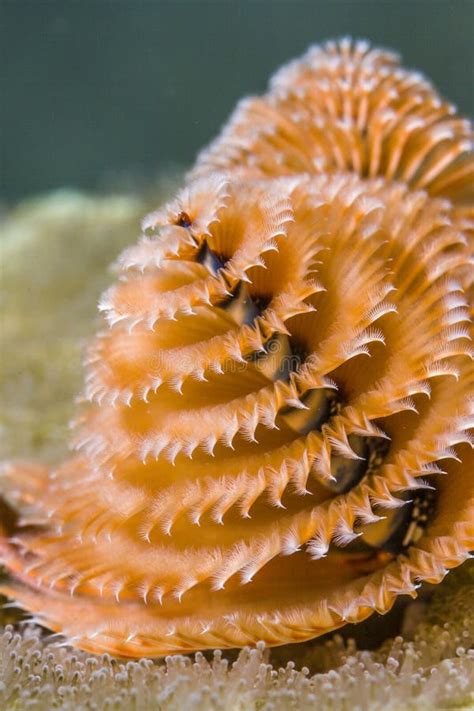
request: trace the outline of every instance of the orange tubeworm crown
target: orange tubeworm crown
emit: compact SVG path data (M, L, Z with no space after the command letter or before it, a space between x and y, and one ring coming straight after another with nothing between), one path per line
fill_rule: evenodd
M25 462L6 465L2 485L9 508L0 544L7 577L1 588L43 623L85 649L137 656L266 642L271 645L307 639L390 608L398 595L413 595L422 581L439 582L449 569L465 561L474 545L473 423L472 296L472 155L469 151L470 127L422 76L401 69L395 55L345 40L315 48L276 74L265 97L244 100L212 146L202 153L187 183L172 202L143 219L143 237L117 261L118 279L99 300L105 324L87 352L84 395L89 404L76 419L72 457L53 471Z

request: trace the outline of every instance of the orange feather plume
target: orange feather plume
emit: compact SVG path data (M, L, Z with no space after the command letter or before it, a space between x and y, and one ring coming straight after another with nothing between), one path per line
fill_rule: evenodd
M366 43L344 41L315 48L277 73L266 96L243 100L217 140L203 152L177 199L144 219L142 238L118 258L118 280L99 301L106 323L87 353L84 395L90 404L76 419L72 458L54 470L27 463L6 464L2 490L7 504L0 544L1 557L8 575L0 588L46 625L84 649L136 656L265 642L270 646L307 639L390 608L399 594L415 595L421 581L439 582L449 569L462 563L474 546L474 456L472 446L474 368L470 349L473 273L471 128L422 76L401 69L394 54L370 48Z

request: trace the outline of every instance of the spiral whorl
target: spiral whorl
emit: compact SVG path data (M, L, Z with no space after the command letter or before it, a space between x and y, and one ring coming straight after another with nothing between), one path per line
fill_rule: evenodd
M395 55L345 40L314 48L274 76L267 96L243 101L220 136L200 157L187 183L174 201L144 219L142 238L117 260L118 279L99 301L106 323L87 353L84 398L91 403L75 422L75 456L52 473L28 464L12 466L6 493L22 517L2 553L11 580L2 588L51 628L62 632L82 647L134 656L208 647L298 641L390 609L398 594L414 595L421 581L438 582L474 548L474 459L469 433L472 427L474 370L470 345L472 300L472 154L468 154L470 128L421 76L400 69Z

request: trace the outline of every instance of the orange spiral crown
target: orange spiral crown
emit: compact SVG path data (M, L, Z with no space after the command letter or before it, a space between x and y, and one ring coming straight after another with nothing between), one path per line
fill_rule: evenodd
M118 258L118 281L103 295L99 307L107 322L87 354L84 396L91 403L75 421L74 456L54 471L26 463L6 465L3 488L9 511L0 545L8 577L1 588L43 623L85 649L135 656L264 642L273 645L307 639L390 608L398 595L413 595L422 581L439 582L449 569L462 563L474 546L474 453L471 445L474 369L470 347L473 273L471 129L420 75L402 70L395 55L345 40L315 48L277 73L266 96L243 100L217 140L200 155L186 185L174 201L144 219L142 238Z

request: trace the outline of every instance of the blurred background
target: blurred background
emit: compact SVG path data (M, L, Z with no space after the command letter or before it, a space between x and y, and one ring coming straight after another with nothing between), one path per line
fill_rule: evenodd
M241 96L264 90L269 75L283 63L304 51L310 43L348 34L399 50L407 66L421 69L463 113L473 115L474 0L0 0L0 14L3 84L1 117L2 199L8 202L61 186L97 190L144 185L158 175L189 167L198 151L214 136Z

